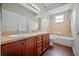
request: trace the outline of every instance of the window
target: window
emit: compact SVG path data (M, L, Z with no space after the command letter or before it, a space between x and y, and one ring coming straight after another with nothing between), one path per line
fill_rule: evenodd
M55 17L56 19L56 23L59 23L64 21L64 15L60 15Z

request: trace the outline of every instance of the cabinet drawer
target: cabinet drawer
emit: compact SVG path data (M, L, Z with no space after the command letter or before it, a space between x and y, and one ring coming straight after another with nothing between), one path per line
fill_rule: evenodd
M42 39L41 39L37 41L38 45L40 43L42 43Z
M40 44L37 44L37 49L40 47L42 47L42 43L38 43Z
M37 37L37 44L42 43L42 35L38 36Z
M41 55L42 53L42 47L39 47L37 50L37 55Z
M42 40L42 35L38 35L40 36L37 36L37 40L38 42L41 38Z
M26 41L28 45L29 42L30 44L33 43L36 38L37 37L32 37L30 39L29 37Z

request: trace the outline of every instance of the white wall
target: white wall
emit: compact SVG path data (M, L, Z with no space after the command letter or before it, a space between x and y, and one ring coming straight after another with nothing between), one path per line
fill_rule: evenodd
M1 13L0 15L0 35L1 33Z
M44 31L48 31L48 21L49 19L45 17L44 19L44 16L41 20L41 30Z
M0 35L1 33L1 3L0 5Z

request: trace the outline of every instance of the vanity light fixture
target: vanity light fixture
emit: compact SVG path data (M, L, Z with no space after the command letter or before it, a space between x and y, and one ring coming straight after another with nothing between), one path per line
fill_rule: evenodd
M40 11L40 8L34 4L32 2L30 5L37 10Z

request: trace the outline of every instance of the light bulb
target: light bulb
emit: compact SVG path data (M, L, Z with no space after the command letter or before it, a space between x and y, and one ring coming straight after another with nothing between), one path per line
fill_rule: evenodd
M37 6L33 6L36 8L37 10Z
M32 6L35 6L33 3Z

